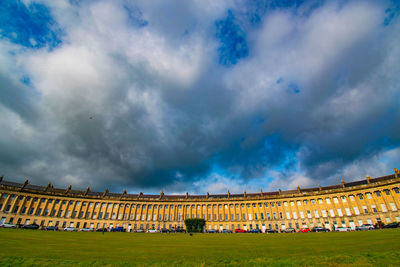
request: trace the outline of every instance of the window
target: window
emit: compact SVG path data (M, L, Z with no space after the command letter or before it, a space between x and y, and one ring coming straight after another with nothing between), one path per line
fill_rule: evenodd
M362 200L363 200L363 195L362 194L358 194L359 199Z
M289 219L290 219L290 213L288 212L286 212L286 218Z
M331 204L330 199L331 198L326 198L326 202L327 204Z
M327 217L326 210L321 210L322 214L323 217Z
M290 206L294 206L294 201L290 201Z
M354 211L356 215L359 215L360 213L358 207L354 207Z
M339 203L339 202L337 197L334 197L333 200L335 204Z
M301 201L299 199L297 202L298 207L299 206L301 205Z
M391 202L390 204L392 211L397 211L397 208L394 202Z
M394 192L397 194L399 194L400 190L399 192L399 188L393 188Z
M342 202L344 203L348 202L346 200L346 197L345 196L341 196Z
M281 207L281 202L277 202L278 207Z
M377 212L376 205L371 205L371 208L375 214Z
M308 205L308 200L305 200L303 201L304 205Z
M387 209L385 204L381 204L382 213L383 212L387 212Z
M331 217L335 217L335 215L333 209L330 209L329 212Z
M337 209L338 214L340 217L344 215L343 214L340 208Z
M375 193L377 197L380 197L381 195L380 191L376 191Z
M273 215L273 219L277 219L276 213L274 211Z
M346 212L346 214L347 216L351 216L351 213L350 208L345 208Z
M307 210L307 216L308 218L312 218L311 213L311 211L309 210Z
M319 215L318 210L315 210L314 213L315 213L315 217L318 218L319 218Z
M368 214L368 210L366 206L361 207L363 208L364 214Z
M370 193L366 193L366 195L368 199L372 199L372 194Z
M321 198L319 199L318 200L319 204L323 204L323 200Z
M386 195L390 195L390 191L386 189L385 191L384 189L384 191Z
M286 207L288 206L288 205L286 201L284 203L285 208Z
M355 201L355 199L353 195L351 195L349 196L351 201Z

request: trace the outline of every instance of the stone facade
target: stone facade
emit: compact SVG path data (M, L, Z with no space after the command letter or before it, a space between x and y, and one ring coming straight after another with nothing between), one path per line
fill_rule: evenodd
M167 228L184 227L184 219L197 217L206 219L206 229L228 229L233 230L239 228L248 230L258 228L262 230L271 229L282 230L289 227L297 229L319 226L329 228L345 226L354 228L362 224L375 224L380 221L386 224L391 222L400 221L400 172L395 168L395 174L374 178L346 183L342 180L341 184L330 186L284 191L235 194L219 194L195 195L166 195L162 192L158 195L117 193L103 192L92 192L89 187L86 191L72 190L71 185L66 189L55 188L50 184L46 186L31 185L27 180L24 184L6 181L0 177L0 222L10 222L16 224L25 224L36 223L42 226L49 226L87 228L97 228L123 226L128 232L136 229Z

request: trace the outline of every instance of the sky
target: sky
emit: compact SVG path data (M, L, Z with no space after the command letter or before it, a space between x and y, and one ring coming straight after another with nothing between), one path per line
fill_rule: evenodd
M400 0L367 1L333 0L328 1L280 0L173 0L169 1L125 0L1 0L0 10L0 172L8 180L44 185L51 182L54 186L98 190L157 193L162 190L168 194L188 192L192 194L271 191L326 185L339 184L341 179L350 181L387 175L400 165Z

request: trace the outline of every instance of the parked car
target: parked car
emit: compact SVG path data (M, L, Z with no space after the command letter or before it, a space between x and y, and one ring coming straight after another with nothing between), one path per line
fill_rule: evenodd
M371 224L364 224L360 226L358 226L356 227L356 231L371 230L372 230L376 228Z
M299 232L305 233L310 232L312 231L308 228L302 228L304 229L300 229Z
M249 233L262 233L260 229L253 229L249 231L251 232Z
M16 225L15 225L11 223L4 223L0 225L0 227L7 228L16 228Z
M235 229L235 233L246 233L247 231L243 229Z
M185 233L186 231L182 228L176 228L174 232L177 233Z
M23 225L21 228L24 229L35 229L33 230L39 229L39 225L38 225L34 223L32 224Z
M330 232L330 230L326 228L320 227L314 227L312 230L312 232Z
M222 232L223 233L232 233L232 231L227 229L223 229Z
M282 232L287 233L295 233L296 232L294 228L288 227L290 228L287 228L283 230L282 231Z
M73 227L65 227L63 230L63 231L76 232L78 231L78 229Z
M108 232L108 229L106 228L100 228L96 229L96 232Z
M78 231L85 232L92 232L95 230L92 228L83 228Z
M168 233L171 231L169 229L163 228L159 231L162 233Z
M138 233L142 233L146 232L142 229L137 229L135 230L134 231L134 232Z
M278 233L278 231L273 229L268 229L264 232L267 233Z
M207 230L207 233L218 233L218 230L214 229L211 229Z
M160 232L156 229L151 229L147 230L147 233L156 233Z
M59 229L55 226L47 226L47 228L46 226L44 230L49 231L56 231Z
M400 223L398 222L392 222L394 223L390 223L388 224L383 226L383 228L398 228L400 227Z
M116 228L112 228L110 232L125 232L126 230L122 227L114 227Z
M334 231L340 232L344 232L351 231L351 228L345 227L336 227Z

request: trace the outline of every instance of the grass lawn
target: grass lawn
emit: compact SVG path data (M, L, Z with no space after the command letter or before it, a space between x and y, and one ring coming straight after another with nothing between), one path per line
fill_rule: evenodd
M34 230L6 229L0 229L0 266L69 266L73 265L84 266L129 266L133 265L188 266L196 265L201 266L220 265L227 266L235 265L242 266L263 266L267 265L276 266L336 266L340 265L351 266L400 266L400 229L393 229L359 232L319 233L273 234L195 234L191 236L187 234L158 234L120 233L74 232L50 232Z

